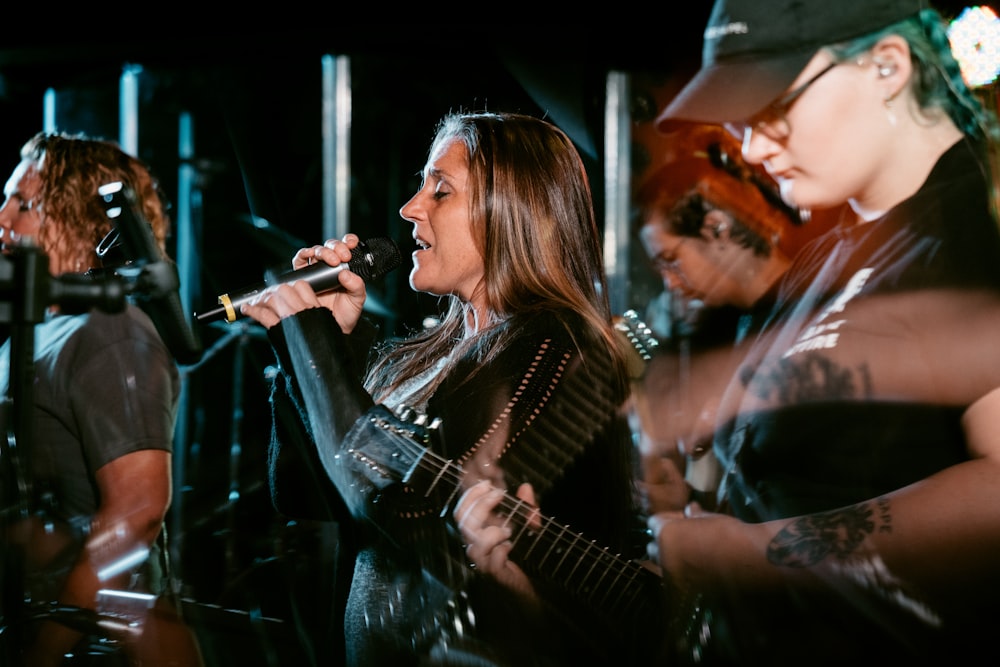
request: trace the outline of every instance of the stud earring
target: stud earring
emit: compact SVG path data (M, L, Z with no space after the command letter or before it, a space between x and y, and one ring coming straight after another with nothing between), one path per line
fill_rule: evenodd
M877 73L880 78L885 78L895 73L896 67L894 63L874 60L873 63L877 68Z

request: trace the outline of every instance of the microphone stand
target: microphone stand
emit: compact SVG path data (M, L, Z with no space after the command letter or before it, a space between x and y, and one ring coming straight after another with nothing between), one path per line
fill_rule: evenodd
M42 318L31 308L38 282L38 264L48 264L34 252L26 252L20 256L22 261L0 263L3 275L4 295L7 299L3 305L5 321L10 323L10 351L8 385L0 414L7 435L0 443L0 464L6 459L5 480L14 494L13 498L4 497L4 503L11 502L4 509L3 526L5 534L13 523L29 517L32 496L30 462L26 449L31 437L31 421L24 410L18 410L19 403L27 394L26 403L32 402L33 348L33 325ZM15 664L18 659L18 631L22 627L24 611L24 555L20 548L8 544L4 549L2 566L0 572L0 619L4 640L0 646L4 664ZM23 290L15 290L10 287L15 284L23 285Z
M217 323L211 326L223 330L224 334L209 347L197 363L186 368L188 374L199 370L231 344L234 346L233 353L230 437L228 468L228 491L224 505L213 510L213 517L225 512L224 570L227 583L235 577L239 565L236 540L237 532L237 505L242 496L240 469L242 456L242 436L244 412L244 372L247 347L254 338L267 341L266 331L256 323L239 320L233 323Z

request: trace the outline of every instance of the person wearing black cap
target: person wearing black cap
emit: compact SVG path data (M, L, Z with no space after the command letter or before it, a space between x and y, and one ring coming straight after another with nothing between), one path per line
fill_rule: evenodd
M788 204L820 211L846 204L836 227L803 247L783 277L773 313L731 382L719 410L713 445L725 473L720 489L721 512L708 514L696 506L650 517L651 551L682 600L696 600L678 621L678 657L702 664L959 664L1000 661L1000 645L993 636L1000 583L1000 325L1000 238L996 217L996 182L989 161L998 139L997 121L965 83L948 45L944 16L920 0L717 0L706 29L702 68L658 117L659 124L692 121L722 124L740 136L744 158L767 169Z

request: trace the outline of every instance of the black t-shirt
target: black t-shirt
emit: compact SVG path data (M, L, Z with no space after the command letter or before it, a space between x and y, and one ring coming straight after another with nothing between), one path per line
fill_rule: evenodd
M989 211L988 190L973 147L961 141L943 155L920 191L879 219L860 225L836 227L803 250L784 278L775 312L753 347L725 396L715 446L726 473L723 483L731 513L746 521L760 521L842 508L893 491L969 458L960 420L965 409L1000 383L1000 234ZM765 599L747 597L732 602L722 632L731 633L740 655L782 661L785 647L790 660L816 657L795 650L818 642L830 645L831 656L862 658L877 654L899 658L965 650L952 641L976 615L978 595L969 595L955 626L946 614L939 629L915 598L887 599L898 593L877 585L866 592L838 590L817 598L796 594ZM870 653L865 642L875 642L882 653Z

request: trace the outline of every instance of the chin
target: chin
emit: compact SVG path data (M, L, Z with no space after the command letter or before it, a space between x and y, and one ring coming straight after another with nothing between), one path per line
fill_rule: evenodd
M432 288L430 284L426 279L428 275L422 275L419 269L415 269L410 273L409 282L411 288L416 291L432 293Z
M796 201L793 191L794 185L794 180L790 179L782 179L779 183L780 196L784 203L793 208L798 208L802 207L802 204Z

